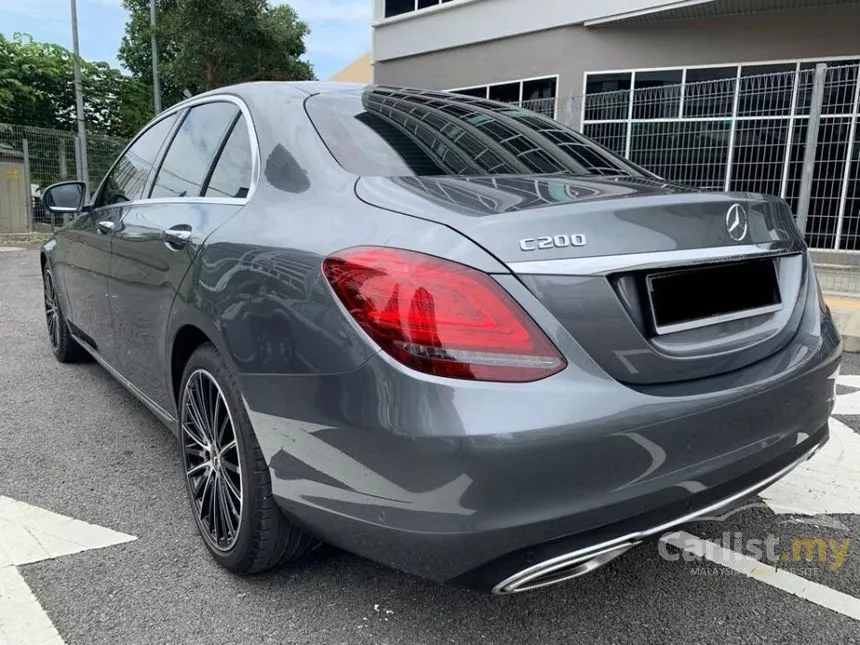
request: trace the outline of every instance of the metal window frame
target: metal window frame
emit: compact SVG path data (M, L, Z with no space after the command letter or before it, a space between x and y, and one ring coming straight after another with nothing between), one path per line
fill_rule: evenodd
M436 4L430 7L418 8L418 0L413 0L413 9L395 16L385 17L385 4L386 0L383 0L382 7L382 14L373 22L372 27L375 27L430 14L455 6L469 4L480 0L450 0L446 1L440 0L436 0Z
M824 56L817 56L801 58L746 60L734 62L659 66L592 70L584 72L583 87L583 96L585 91L585 84L587 76L605 74L662 71L682 69L686 70L695 69L719 68L740 66L794 64L799 68L800 64L816 62L823 62L848 61L860 59L860 53L852 55Z
M494 83L468 85L444 90L442 91L454 93L465 90L470 90L482 88L485 90L483 98L489 101L489 91L490 87L515 83L519 83L519 98L518 102L521 106L523 102L524 83L532 81L547 80L554 79L556 84L555 96L552 97L554 101L553 119L557 120L559 105L559 95L560 73L552 74L493 82Z

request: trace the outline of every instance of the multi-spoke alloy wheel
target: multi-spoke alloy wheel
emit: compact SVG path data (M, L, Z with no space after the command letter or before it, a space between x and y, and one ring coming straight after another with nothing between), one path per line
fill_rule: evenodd
M299 558L315 546L316 540L294 525L279 509L273 490L270 469L259 445L233 371L214 345L205 342L192 352L183 370L178 400L179 433L186 488L198 528L210 553L218 563L233 572L246 575L268 570Z
M61 339L61 329L59 311L57 305L56 294L51 273L45 271L44 278L44 302L48 331L51 342L52 349L56 352L59 347Z
M50 339L52 352L57 360L63 363L71 363L88 359L88 354L72 335L61 308L56 285L52 271L46 265L43 275L43 287L44 303L48 333Z
M236 543L242 523L243 479L236 429L223 392L213 376L205 369L196 369L186 381L181 400L180 423L185 472L201 532L209 544L218 551L230 551Z

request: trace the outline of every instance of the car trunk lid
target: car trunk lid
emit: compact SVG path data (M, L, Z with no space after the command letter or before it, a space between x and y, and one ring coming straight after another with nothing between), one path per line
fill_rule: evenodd
M644 385L697 379L738 369L769 356L787 344L798 327L810 277L802 239L792 221L790 209L780 200L759 195L699 192L647 178L550 176L424 177L366 177L357 181L356 194L367 203L448 225L474 241L507 265L602 368L622 382Z

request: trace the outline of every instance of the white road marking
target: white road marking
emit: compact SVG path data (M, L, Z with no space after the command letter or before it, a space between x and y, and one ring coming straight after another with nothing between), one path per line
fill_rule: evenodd
M4 645L21 645L28 643L43 645L63 645L64 641L22 577L14 566L0 567L0 642Z
M854 619L860 621L860 599L854 597L801 577L782 569L777 568L745 555L724 548L720 545L697 537L691 534L681 531L664 535L661 540L691 554L701 557L808 601Z
M89 550L134 541L136 537L67 517L0 495L0 645L62 645L63 640L16 568L23 565Z
M860 390L842 395L837 396L832 414L837 415L856 415L860 414Z
M837 384L842 385L847 387L851 387L860 389L860 375L850 374L842 374L840 373L837 377ZM837 395L840 396L845 396L843 395Z
M829 441L816 455L770 487L760 493L760 497L776 514L860 514L860 445L860 436L842 422L831 417L829 424L831 436Z

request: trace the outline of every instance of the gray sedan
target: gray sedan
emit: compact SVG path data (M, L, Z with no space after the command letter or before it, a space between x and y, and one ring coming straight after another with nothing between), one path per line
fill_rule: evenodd
M801 464L826 441L841 347L803 240L784 201L759 194L711 192L671 184L551 119L518 107L466 96L406 88L315 83L254 83L220 89L177 104L159 115L129 144L90 198L84 184L64 181L45 190L45 207L72 220L41 248L45 306L51 348L62 363L93 357L176 433L191 510L204 544L221 566L250 575L298 559L322 541L428 579L506 595L543 587L585 574L668 529L741 502Z

